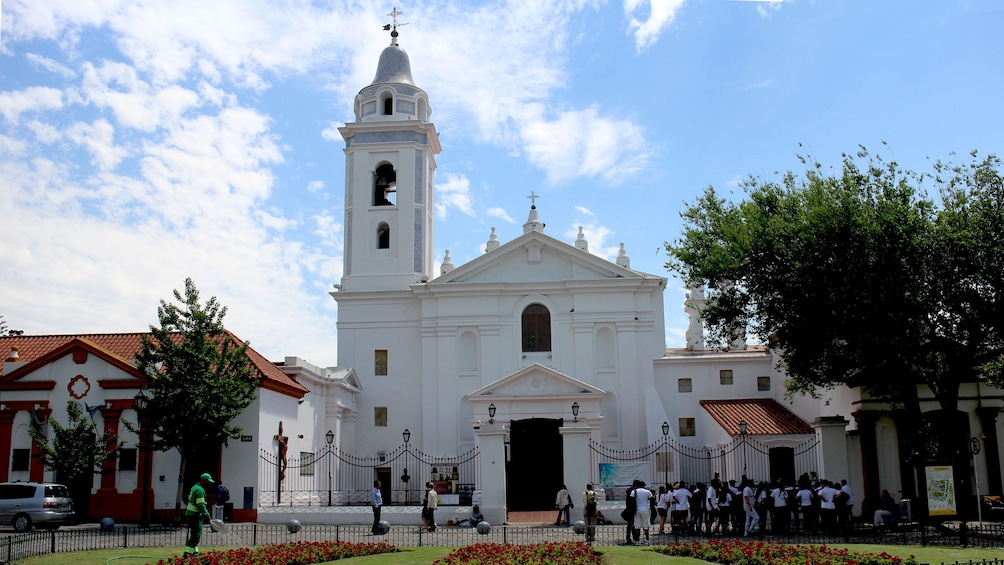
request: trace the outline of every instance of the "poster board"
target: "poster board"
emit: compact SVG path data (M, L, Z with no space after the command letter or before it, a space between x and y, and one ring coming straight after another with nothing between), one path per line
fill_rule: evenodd
M630 487L635 479L651 482L650 478L651 470L651 463L647 461L642 461L638 462L599 463L600 488L606 489L622 487L625 488Z
M929 516L950 516L958 514L954 486L954 474L952 466L925 466L925 473Z

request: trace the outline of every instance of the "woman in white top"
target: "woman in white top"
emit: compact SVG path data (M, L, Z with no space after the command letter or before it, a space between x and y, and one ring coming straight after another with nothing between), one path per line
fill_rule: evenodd
M672 495L667 490L667 485L659 486L659 493L657 501L657 510L660 520L658 534L665 534L664 528L669 509L670 502ZM672 527L671 525L670 531L672 531Z

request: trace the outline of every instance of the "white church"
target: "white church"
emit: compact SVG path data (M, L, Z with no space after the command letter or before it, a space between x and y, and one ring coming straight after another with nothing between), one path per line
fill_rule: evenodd
M465 505L477 500L491 523L503 523L508 509L549 509L561 484L578 493L590 480L614 495L629 477L652 483L708 481L716 471L724 478L793 479L804 472L833 480L848 479L862 500L885 488L895 495L908 495L917 487L900 459L895 410L862 397L858 389L827 390L820 398L785 399L784 378L770 349L738 343L728 351L705 349L698 312L704 301L701 289L691 289L686 308L692 318L685 349L665 348L665 277L632 270L624 248L613 263L590 253L583 235L568 243L545 233L546 212L531 204L521 236L503 243L491 229L484 255L455 267L447 250L439 272L434 272L434 212L436 157L441 149L427 93L417 85L395 29L379 60L374 80L355 97L355 120L340 128L346 161L343 277L331 293L338 306L338 367L321 368L293 356L271 364L253 353L262 381L259 397L238 422L247 434L207 457L201 466L227 483L235 502L234 520L281 520L303 500L313 508L360 503L345 490L366 491L378 477L393 504L417 504L424 481L435 480L448 504ZM0 338L0 355L10 351L0 376L0 452L10 453L0 481L51 479L36 460L37 449L23 431L48 417L63 418L67 399L109 408L94 416L99 429L113 429L132 447L139 442L118 420L136 418L130 404L146 379L134 370L135 342L100 334L85 336L17 336ZM96 512L118 512L123 519L138 519L141 491L155 513L174 507L178 461L173 452L157 453L151 459L95 478L94 493L106 497ZM985 448L971 459L981 494L1001 494L1001 394L974 384L959 409L969 412L973 435L984 435ZM331 455L336 452L376 463L345 475L346 460ZM418 465L418 453L443 458L440 468ZM284 479L264 461L283 456ZM338 521L336 515L319 513L317 521ZM97 385L82 393L79 377ZM475 454L466 467L459 462L465 453Z

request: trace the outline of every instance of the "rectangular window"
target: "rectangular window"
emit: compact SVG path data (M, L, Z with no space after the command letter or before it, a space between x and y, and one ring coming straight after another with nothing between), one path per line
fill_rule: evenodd
M374 373L375 375L384 376L388 375L388 350L375 350L375 366Z
M691 437L696 435L695 420L694 418L679 418L679 437Z
M732 370L720 370L720 385L733 385L733 374Z
M683 393L688 393L692 392L692 378L679 378L678 381L678 392Z
M374 407L375 422L374 426L381 427L386 427L388 424L388 411L387 407Z
M757 387L758 391L771 391L771 380L769 376L758 376L757 379Z
M122 448L120 451L118 461L118 467L119 471L137 471L137 462L138 450L135 448Z
M11 471L29 471L30 453L30 449L19 448L21 449L12 449L12 464Z
M311 452L300 452L300 476L310 476L314 474L314 463L315 453Z

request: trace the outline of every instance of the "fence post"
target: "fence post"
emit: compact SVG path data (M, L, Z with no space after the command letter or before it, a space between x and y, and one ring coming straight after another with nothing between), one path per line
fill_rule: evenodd
M50 553L55 553L56 551L56 534L55 530L51 530L50 532L51 536L51 544Z

